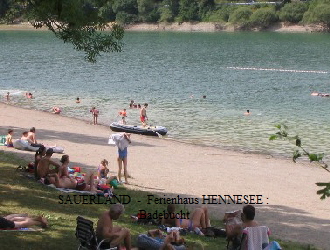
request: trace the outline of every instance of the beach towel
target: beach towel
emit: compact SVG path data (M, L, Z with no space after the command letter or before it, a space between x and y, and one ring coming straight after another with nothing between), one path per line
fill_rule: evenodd
M259 226L257 227L247 227L243 230L243 234L246 234L247 236L247 249L252 250L262 250L265 245L267 246L269 244L269 240L268 236L270 233L269 228L265 226Z
M31 151L35 152L40 148L38 147L34 147L29 144L26 140L22 140L18 139L13 142L13 145L15 149ZM46 147L46 149L51 148L52 148L54 153L62 153L64 152L64 148L62 147Z
M0 135L0 146L5 146L6 139L6 135Z
M123 150L127 147L129 146L129 142L126 138L125 140L124 134L112 134L110 138L114 141L115 145L121 150Z
M43 229L41 228L12 228L10 229L0 229L2 231L15 231L13 232L18 231L27 231L32 232L43 231Z

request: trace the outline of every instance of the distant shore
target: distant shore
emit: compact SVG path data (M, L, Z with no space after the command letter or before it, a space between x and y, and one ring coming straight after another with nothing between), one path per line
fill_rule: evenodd
M146 23L130 24L125 26L125 30L130 31L167 31L190 32L233 32L242 31L239 27L232 25L225 24L212 22L187 22L179 23ZM305 33L320 32L324 31L321 25L305 25L289 24L280 22L263 31L279 32L288 33ZM0 25L0 30L36 30L29 22L23 22L17 24L3 25L5 24ZM40 30L48 30L45 28L41 28ZM260 31L258 30L252 30L255 31Z

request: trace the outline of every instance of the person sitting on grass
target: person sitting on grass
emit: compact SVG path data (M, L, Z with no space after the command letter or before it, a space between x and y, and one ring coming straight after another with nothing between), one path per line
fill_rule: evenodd
M46 152L46 148L43 146L42 146L36 151L35 155L34 170L36 180L38 180L37 166L38 166L40 160L45 156Z
M13 140L12 136L14 131L12 129L8 129L8 133L6 137L6 140L5 145L8 147L13 147Z
M46 179L45 177L49 174L54 172L58 172L60 167L61 167L59 164L51 160L51 158L53 154L53 150L54 149L51 148L47 149L45 157L42 158L39 162L37 166L37 178L38 180L41 178L45 178L45 182L46 186L47 185L49 184L47 178ZM51 170L50 167L51 165L55 167L55 170Z
M118 182L118 180L117 176L108 176L109 170L108 165L108 161L105 159L103 159L100 164L98 168L98 175L97 175L99 180L104 179L106 179L106 182L109 183L113 180L116 179Z
M28 216L28 214L12 214L7 216L3 217L0 216L0 229L7 229L20 228L24 228L34 226L40 226L44 228L48 227L48 223L47 219L41 216L33 217Z
M115 247L122 243L122 241L124 245L126 249L127 250L131 250L131 237L130 230L126 228L120 227L114 227L113 225L113 221L119 219L119 218L124 212L124 206L121 204L115 204L111 206L109 211L106 211L101 214L97 223L96 235L98 240L108 239L110 242L110 247Z

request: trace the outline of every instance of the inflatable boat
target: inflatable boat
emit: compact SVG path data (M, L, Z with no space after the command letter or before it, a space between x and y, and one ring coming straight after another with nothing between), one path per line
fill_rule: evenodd
M165 135L167 134L167 130L165 127L159 126L141 126L127 125L121 124L117 122L114 122L110 124L110 129L113 131L118 132L122 132L138 134L153 136Z

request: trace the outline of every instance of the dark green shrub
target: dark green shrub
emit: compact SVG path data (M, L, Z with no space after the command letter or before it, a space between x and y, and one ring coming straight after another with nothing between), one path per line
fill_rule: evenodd
M278 17L276 14L275 10L272 8L267 7L265 8L261 8L257 10L251 15L250 20L250 24L254 27L262 28L266 28L270 26L271 24L276 22L277 20L278 22Z
M247 25L249 21L250 17L251 16L253 12L252 12L251 8L247 7L239 7L230 14L229 19L228 21L234 24L236 24Z
M330 6L329 4L321 3L323 4L318 4L314 7L309 9L304 15L303 20L306 23L322 23L330 27Z
M116 15L116 22L122 24L134 23L135 22L138 20L138 16L134 14L129 14L125 12L118 12Z
M283 8L280 10L279 17L280 21L295 23L296 23L300 22L303 18L304 13L308 10L308 3L302 2L290 2L292 3L285 4Z
M218 9L211 14L209 18L209 21L213 22L215 21L224 22L228 22L229 20L230 14L234 12L238 7L236 6L223 5L220 9Z

